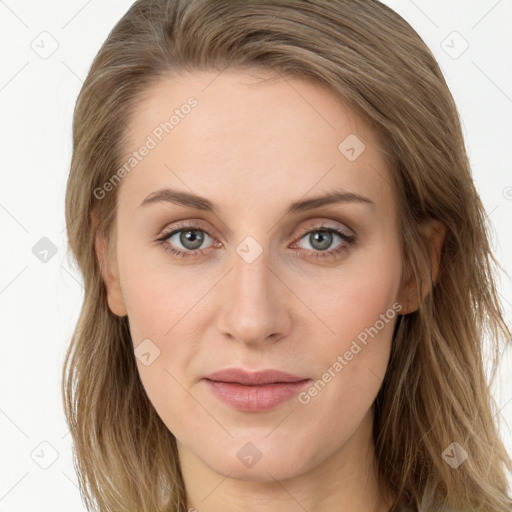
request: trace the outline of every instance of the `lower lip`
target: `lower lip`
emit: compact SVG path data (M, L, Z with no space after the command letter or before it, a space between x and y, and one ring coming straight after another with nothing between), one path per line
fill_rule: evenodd
M260 385L244 385L237 383L232 383L213 381L206 379L206 381L214 395L226 403L243 412L263 412L274 408L290 399L299 393L304 386L309 382L309 379L297 382L279 383Z

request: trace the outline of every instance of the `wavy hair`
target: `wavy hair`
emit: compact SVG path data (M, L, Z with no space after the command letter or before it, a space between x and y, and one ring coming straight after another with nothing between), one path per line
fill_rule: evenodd
M496 375L502 341L510 343L511 333L504 321L496 287L496 271L501 267L491 252L486 214L473 182L456 105L434 56L414 29L394 11L376 0L137 0L112 30L96 56L77 99L73 121L73 151L66 193L65 213L69 246L83 279L85 291L82 309L65 358L62 374L62 395L66 418L73 440L74 463L86 509L104 512L186 512L185 490L174 437L149 401L138 374L127 318L111 313L95 247L96 233L104 234L111 250L115 242L116 188L100 200L93 192L119 170L131 113L145 91L156 82L185 71L204 70L220 73L226 69L263 69L324 84L358 114L370 122L382 145L398 200L401 249L405 278L411 277L419 290L426 290L416 311L402 316L394 335L387 373L375 401L373 434L380 486L394 498L392 510L432 511L454 509L505 512L512 506L506 474L512 467L494 417L497 412L485 371L484 343L489 340L492 349L491 384ZM437 282L432 282L430 253L421 225L434 218L446 226ZM446 463L442 454L454 441L464 448L469 457L456 469Z

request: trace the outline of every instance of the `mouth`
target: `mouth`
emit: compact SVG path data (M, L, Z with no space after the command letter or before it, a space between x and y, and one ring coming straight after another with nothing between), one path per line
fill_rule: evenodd
M234 368L236 369L228 369L213 373L205 377L204 380L213 394L222 401L243 412L262 412L270 410L284 403L300 392L312 379L273 369L254 372Z

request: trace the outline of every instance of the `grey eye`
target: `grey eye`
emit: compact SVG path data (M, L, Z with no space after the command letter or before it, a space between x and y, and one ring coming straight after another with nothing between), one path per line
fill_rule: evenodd
M184 248L191 251L199 249L205 240L205 236L211 238L204 231L197 229L181 229L168 237L168 242L176 246L176 240L173 240L174 237L178 237L179 243ZM177 248L180 248L179 244Z

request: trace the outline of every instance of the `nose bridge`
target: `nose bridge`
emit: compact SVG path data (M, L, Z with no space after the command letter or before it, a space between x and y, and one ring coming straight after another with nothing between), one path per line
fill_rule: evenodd
M252 237L246 237L235 249L231 259L232 263L232 270L227 277L219 321L219 328L224 334L228 334L245 343L256 343L264 340L272 335L282 334L288 327L287 319L288 317L281 283L269 269L271 265L271 256L269 250Z
M232 292L238 303L254 303L254 305L261 303L268 303L270 293L269 288L271 285L269 277L273 274L268 270L269 260L269 254L266 248L258 255L254 257L255 248L250 246L247 249L247 243L243 242L236 250L237 255L233 257L233 270L232 274L233 286Z

